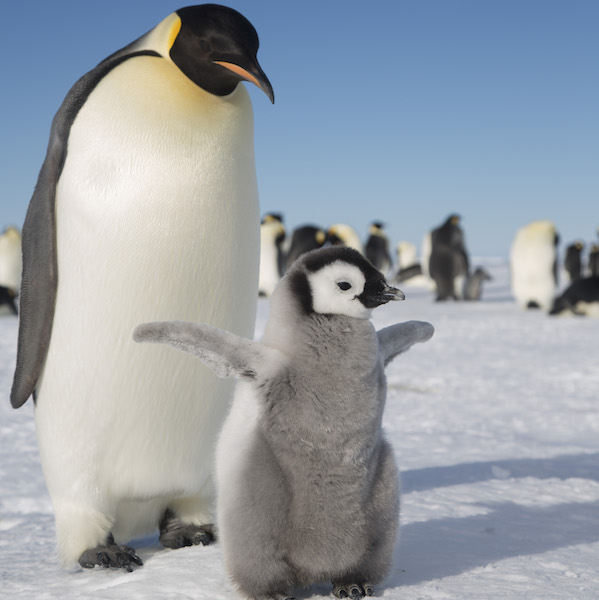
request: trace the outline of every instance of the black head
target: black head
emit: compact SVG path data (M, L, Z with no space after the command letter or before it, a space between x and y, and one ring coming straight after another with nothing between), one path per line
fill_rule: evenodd
M388 285L383 274L379 271L359 252L346 246L333 246L312 251L301 256L296 262L288 275L289 284L304 313L338 314L365 319L369 318L373 309L392 300L401 300L405 298L401 291Z
M240 81L245 80L250 81L263 90L274 104L274 95L271 84L257 61L259 42L257 34L251 23L238 12L230 8L212 4L185 7L176 11L181 21L181 27L171 47L170 56L173 61L186 76L203 89L218 96L224 96L232 93Z

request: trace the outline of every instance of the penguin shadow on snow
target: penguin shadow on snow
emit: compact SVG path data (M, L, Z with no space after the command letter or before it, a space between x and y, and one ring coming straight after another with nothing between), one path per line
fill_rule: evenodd
M456 575L506 559L543 553L568 546L599 542L599 502L566 503L548 506L527 506L509 502L482 502L475 504L489 512L469 517L436 519L400 526L399 542L395 550L393 571L385 585L389 587L412 585ZM495 478L532 477L539 479L557 478L564 479L575 477L599 482L599 454L564 455L549 459L532 459L493 461L407 471L402 474L402 494L447 486L480 482Z
M565 479L575 477L599 482L599 453L591 454L569 455L558 456L547 459L513 459L483 462L465 463L451 466L435 467L404 471L401 473L402 493L407 493L463 484L477 483L499 478L514 478L533 477L539 479L546 479L550 478Z

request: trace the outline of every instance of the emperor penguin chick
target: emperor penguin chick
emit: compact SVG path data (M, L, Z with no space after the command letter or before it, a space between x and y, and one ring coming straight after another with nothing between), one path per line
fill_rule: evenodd
M370 595L389 570L398 530L399 482L392 447L384 437L381 424L386 395L385 365L416 343L428 340L435 331L430 323L413 321L392 325L377 332L369 319L374 308L389 301L404 299L403 292L388 285L383 275L355 249L339 246L311 251L300 257L280 281L271 298L270 315L262 342L255 342L205 324L176 321L139 325L133 334L136 341L166 343L197 356L220 377L235 377L241 380L217 445L217 525L227 570L242 595L255 600L290 599L293 587L331 580L334 596L356 598Z

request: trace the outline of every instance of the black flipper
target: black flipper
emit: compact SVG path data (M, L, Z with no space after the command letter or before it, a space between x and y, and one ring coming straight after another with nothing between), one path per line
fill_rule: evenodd
M55 305L58 280L56 245L56 222L55 203L56 187L65 163L70 129L79 111L95 87L107 73L127 59L140 55L161 56L155 52L148 50L135 50L142 38L110 56L77 81L68 93L53 120L47 152L27 212L22 231L23 268L20 295L20 317L18 339L17 362L11 393L11 404L15 408L22 406L34 391L43 367L50 341Z

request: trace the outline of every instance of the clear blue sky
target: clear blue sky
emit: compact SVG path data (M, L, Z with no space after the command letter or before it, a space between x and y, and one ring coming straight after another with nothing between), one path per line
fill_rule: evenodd
M370 221L384 220L391 241L408 240L420 245L422 235L454 212L460 213L470 253L476 256L507 256L516 229L536 219L553 219L562 237L561 249L574 240L598 241L599 211L599 4L597 0L388 0L384 1L320 0L237 0L226 3L244 14L255 26L262 42L258 56L275 89L275 106L258 90L251 89L256 123L256 155L262 212L282 211L289 229L309 222L322 226L340 222L350 223L364 238ZM153 27L169 13L188 3L168 0L36 1L2 2L0 149L0 228L7 224L21 225L45 153L51 120L71 85L99 61Z

